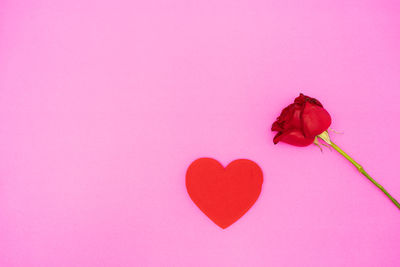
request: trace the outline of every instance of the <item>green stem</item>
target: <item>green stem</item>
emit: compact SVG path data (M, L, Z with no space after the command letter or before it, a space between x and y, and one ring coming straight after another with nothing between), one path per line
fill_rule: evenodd
M385 194L397 207L399 209L400 209L400 205L398 201L391 196L384 188L384 187L374 180L363 168L360 164L359 164L347 154L344 151L331 141L330 140L330 145L343 156L355 166L358 170L360 172L367 178Z

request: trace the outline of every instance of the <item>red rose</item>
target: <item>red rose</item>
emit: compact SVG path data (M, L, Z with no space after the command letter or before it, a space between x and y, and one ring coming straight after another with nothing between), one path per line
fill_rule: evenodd
M331 118L328 112L323 107L321 103L316 99L300 94L292 104L283 109L280 115L272 126L272 131L278 131L273 140L276 145L280 141L297 146L307 146L314 142L315 144L319 146L318 138L322 139L326 144L326 146L330 146L338 152L354 165L360 173L361 173L376 186L400 209L400 204L393 196L388 193L386 189L371 177L364 169L364 168L332 141L329 136L327 130L331 123Z
M316 99L300 94L294 101L294 102L282 110L281 114L273 124L272 127L272 131L278 131L273 140L276 145L280 141L297 146L307 146L313 143L317 135L322 133L327 130L331 123L331 118L328 112L323 107L321 103Z

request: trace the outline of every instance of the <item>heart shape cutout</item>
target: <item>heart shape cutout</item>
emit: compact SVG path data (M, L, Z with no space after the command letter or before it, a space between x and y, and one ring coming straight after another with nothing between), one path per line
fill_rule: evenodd
M263 176L261 168L253 161L245 159L233 160L225 169L217 160L210 158L201 158L194 161L187 170L186 177L186 186L190 197L199 208L206 215L216 224L224 229L231 225L244 215L253 205L259 197L261 191L263 180Z

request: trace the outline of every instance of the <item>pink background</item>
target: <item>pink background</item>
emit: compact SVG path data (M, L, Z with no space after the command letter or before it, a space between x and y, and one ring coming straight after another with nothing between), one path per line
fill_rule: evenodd
M0 267L147 266L400 266L400 211L338 154L327 149L321 154L317 147L298 148L283 144L274 146L270 126L282 108L288 104L301 92L320 99L333 117L333 128L345 134L332 136L333 140L352 155L399 200L400 182L398 171L400 95L400 5L397 0L355 1L227 1L162 0L138 1L54 1L50 0L26 1L1 0L0 8ZM202 156L213 157L226 165L236 158L248 158L258 163L265 174L263 190L257 202L245 216L226 230L218 228L192 203L185 190L184 175L187 167L195 159Z

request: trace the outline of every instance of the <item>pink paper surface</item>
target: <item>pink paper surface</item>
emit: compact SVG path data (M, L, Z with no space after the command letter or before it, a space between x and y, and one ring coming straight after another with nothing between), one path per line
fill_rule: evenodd
M301 92L319 99L332 116L334 129L345 133L331 136L334 141L364 166L366 170L400 200L399 156L400 72L400 5L398 1L273 1L225 0L209 1L177 0L155 1L52 1L48 0L22 1L2 0L0 6L0 267L143 266L383 266L400 267L400 211L376 188L337 153L325 149L322 154L317 147L298 148L283 144L273 145L270 126L281 110ZM260 198L245 216L224 231L213 223L191 202L185 187L185 171L192 161L200 157L213 157L225 165L238 158L247 158L256 162L264 171L264 183Z

